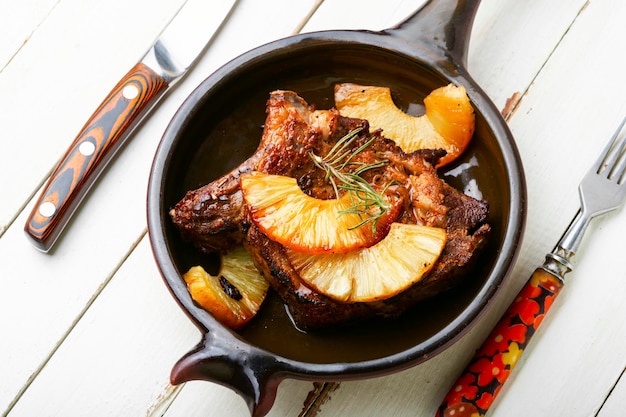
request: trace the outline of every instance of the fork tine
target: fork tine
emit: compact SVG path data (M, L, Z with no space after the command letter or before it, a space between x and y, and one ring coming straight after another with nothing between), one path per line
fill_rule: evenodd
M606 178L613 179L617 175L617 181L619 182L623 172L625 163L624 152L626 145L626 135L621 135L622 132L626 123L626 117L624 117L611 139L596 162L593 169L599 174L606 172Z
M619 185L626 185L626 152L622 152L626 146L626 139L622 141L621 149L622 153L621 158L619 162L613 170L613 175Z
M621 137L620 142L615 146L614 155L612 159L612 166L611 170L608 175L608 179L616 181L620 186L626 178L625 172L626 170L626 134Z
M596 216L607 213L620 207L624 202L626 195L626 150L626 132L624 128L626 124L626 116L622 121L596 162L584 176L579 185L579 193L581 204L581 210L563 236L557 247L561 248L570 257L576 252L588 224ZM560 264L565 265L568 259Z

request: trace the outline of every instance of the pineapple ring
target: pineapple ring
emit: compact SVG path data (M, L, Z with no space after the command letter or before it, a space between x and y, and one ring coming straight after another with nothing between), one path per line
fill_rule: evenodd
M372 129L382 129L384 136L395 141L405 152L409 153L419 149L444 149L448 153L439 161L437 168L446 165L459 157L469 144L475 129L475 118L474 111L464 87L451 84L434 90L424 99L426 111L424 115L416 117L407 114L397 107L393 101L390 89L385 87L365 86L348 83L335 85L335 106L342 116L359 118L368 120Z
M324 200L311 197L305 194L298 185L296 179L284 176L254 172L241 176L241 186L243 197L253 221L268 238L298 252L314 254L325 253L344 253L360 248L371 246L385 237L392 222L396 220L400 211L400 205L396 204L379 219L374 230L370 223L357 227L367 215L354 213L339 213L350 208L354 205L350 194L346 193L341 198Z
M393 223L387 236L374 246L344 254L328 254L314 255L299 253L292 250L287 250L287 257L304 282L328 297L343 302L369 302L387 299L405 290L419 281L432 269L444 248L447 236L445 229L412 224Z
M221 323L233 329L240 328L255 316L267 294L269 286L269 282L265 280L256 268L249 253L241 245L221 256L221 268L216 276L210 275L200 266L193 266L183 276L193 300L210 313Z

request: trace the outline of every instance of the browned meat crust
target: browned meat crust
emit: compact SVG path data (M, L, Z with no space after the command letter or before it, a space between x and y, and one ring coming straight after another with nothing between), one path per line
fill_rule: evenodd
M269 239L255 226L251 226L244 242L258 267L289 308L292 317L300 329L320 329L335 325L344 324L375 316L395 317L401 314L419 302L432 297L456 286L473 264L487 240L490 230L488 224L482 224L477 230L470 234L464 229L451 227L446 245L435 267L429 275L403 293L386 300L368 303L342 303L329 298L311 289L305 284L289 262L283 246ZM460 209L464 206L471 205L473 211L477 212L485 210L484 204L475 200L454 195L451 200L460 205L455 207ZM458 194L456 190L449 188L451 194Z
M261 142L253 155L226 175L196 190L189 191L185 196L170 212L171 219L180 231L183 239L193 243L202 252L208 253L227 249L242 241L241 226L246 215L239 183L242 174L253 171L259 171L297 177L299 172L305 172L311 169L311 161L308 155L310 151L321 152L330 130L336 130L337 113L332 111L312 111L303 99L291 92L277 92L270 97L267 106L267 117Z
M197 190L189 192L171 211L171 217L185 239L191 242L202 252L211 252L227 249L242 241L250 252L257 266L287 305L297 325L302 328L312 329L345 323L376 315L396 316L417 303L455 286L471 266L485 244L491 228L486 222L488 213L487 203L465 195L447 184L438 177L434 166L446 152L439 150L427 150L406 154L390 140L384 138L379 131L369 133L367 121L341 117L334 111L312 111L306 103L293 92L279 91L272 93L267 105L267 119L261 143L253 156L228 174ZM374 137L373 143L356 157L362 162L389 161L382 167L368 171L362 175L372 184L380 189L393 182L389 190L402 209L398 221L446 228L448 236L445 248L432 272L408 290L388 300L368 303L344 303L333 300L307 287L289 262L282 245L267 238L249 219L239 186L240 174L255 170L268 173L294 177L305 192L316 198L332 198L335 192L324 180L321 170L314 168L309 152L324 156L336 141L359 126L362 130L352 146L357 147Z

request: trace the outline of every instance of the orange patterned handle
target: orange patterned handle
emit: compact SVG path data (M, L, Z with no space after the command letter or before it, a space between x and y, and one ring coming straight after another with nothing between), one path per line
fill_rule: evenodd
M47 252L60 234L84 196L135 126L168 88L168 84L157 74L142 63L138 63L135 67L131 69L104 100L80 132L52 174L26 222L25 231L37 248Z
M532 276L513 302L444 399L436 413L436 417L484 417L529 342L563 286L561 279L540 268L535 270Z

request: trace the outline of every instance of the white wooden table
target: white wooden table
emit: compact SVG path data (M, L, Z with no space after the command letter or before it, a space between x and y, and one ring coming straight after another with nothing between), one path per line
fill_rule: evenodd
M246 416L249 412L241 399L227 388L199 381L172 388L167 381L172 364L199 341L200 335L170 297L157 271L146 234L145 197L150 165L162 133L178 106L196 85L224 62L255 46L300 31L353 28L384 29L401 20L420 5L423 0L240 0L195 70L170 93L100 179L50 254L39 253L21 231L39 191L58 159L107 92L142 55L180 6L183 0L0 0L0 410L3 416ZM528 183L528 217L526 235L514 273L496 302L479 324L453 347L425 363L392 376L333 385L305 409L305 398L315 387L311 382L286 380L280 386L271 416L430 416L473 353L534 268L552 248L578 208L576 185L626 112L626 2L619 0L483 0L475 22L469 53L469 70L501 110L513 103L507 118L520 150ZM623 209L592 224L563 291L489 414L495 417L536 416L623 416L626 399L626 281L626 214Z

